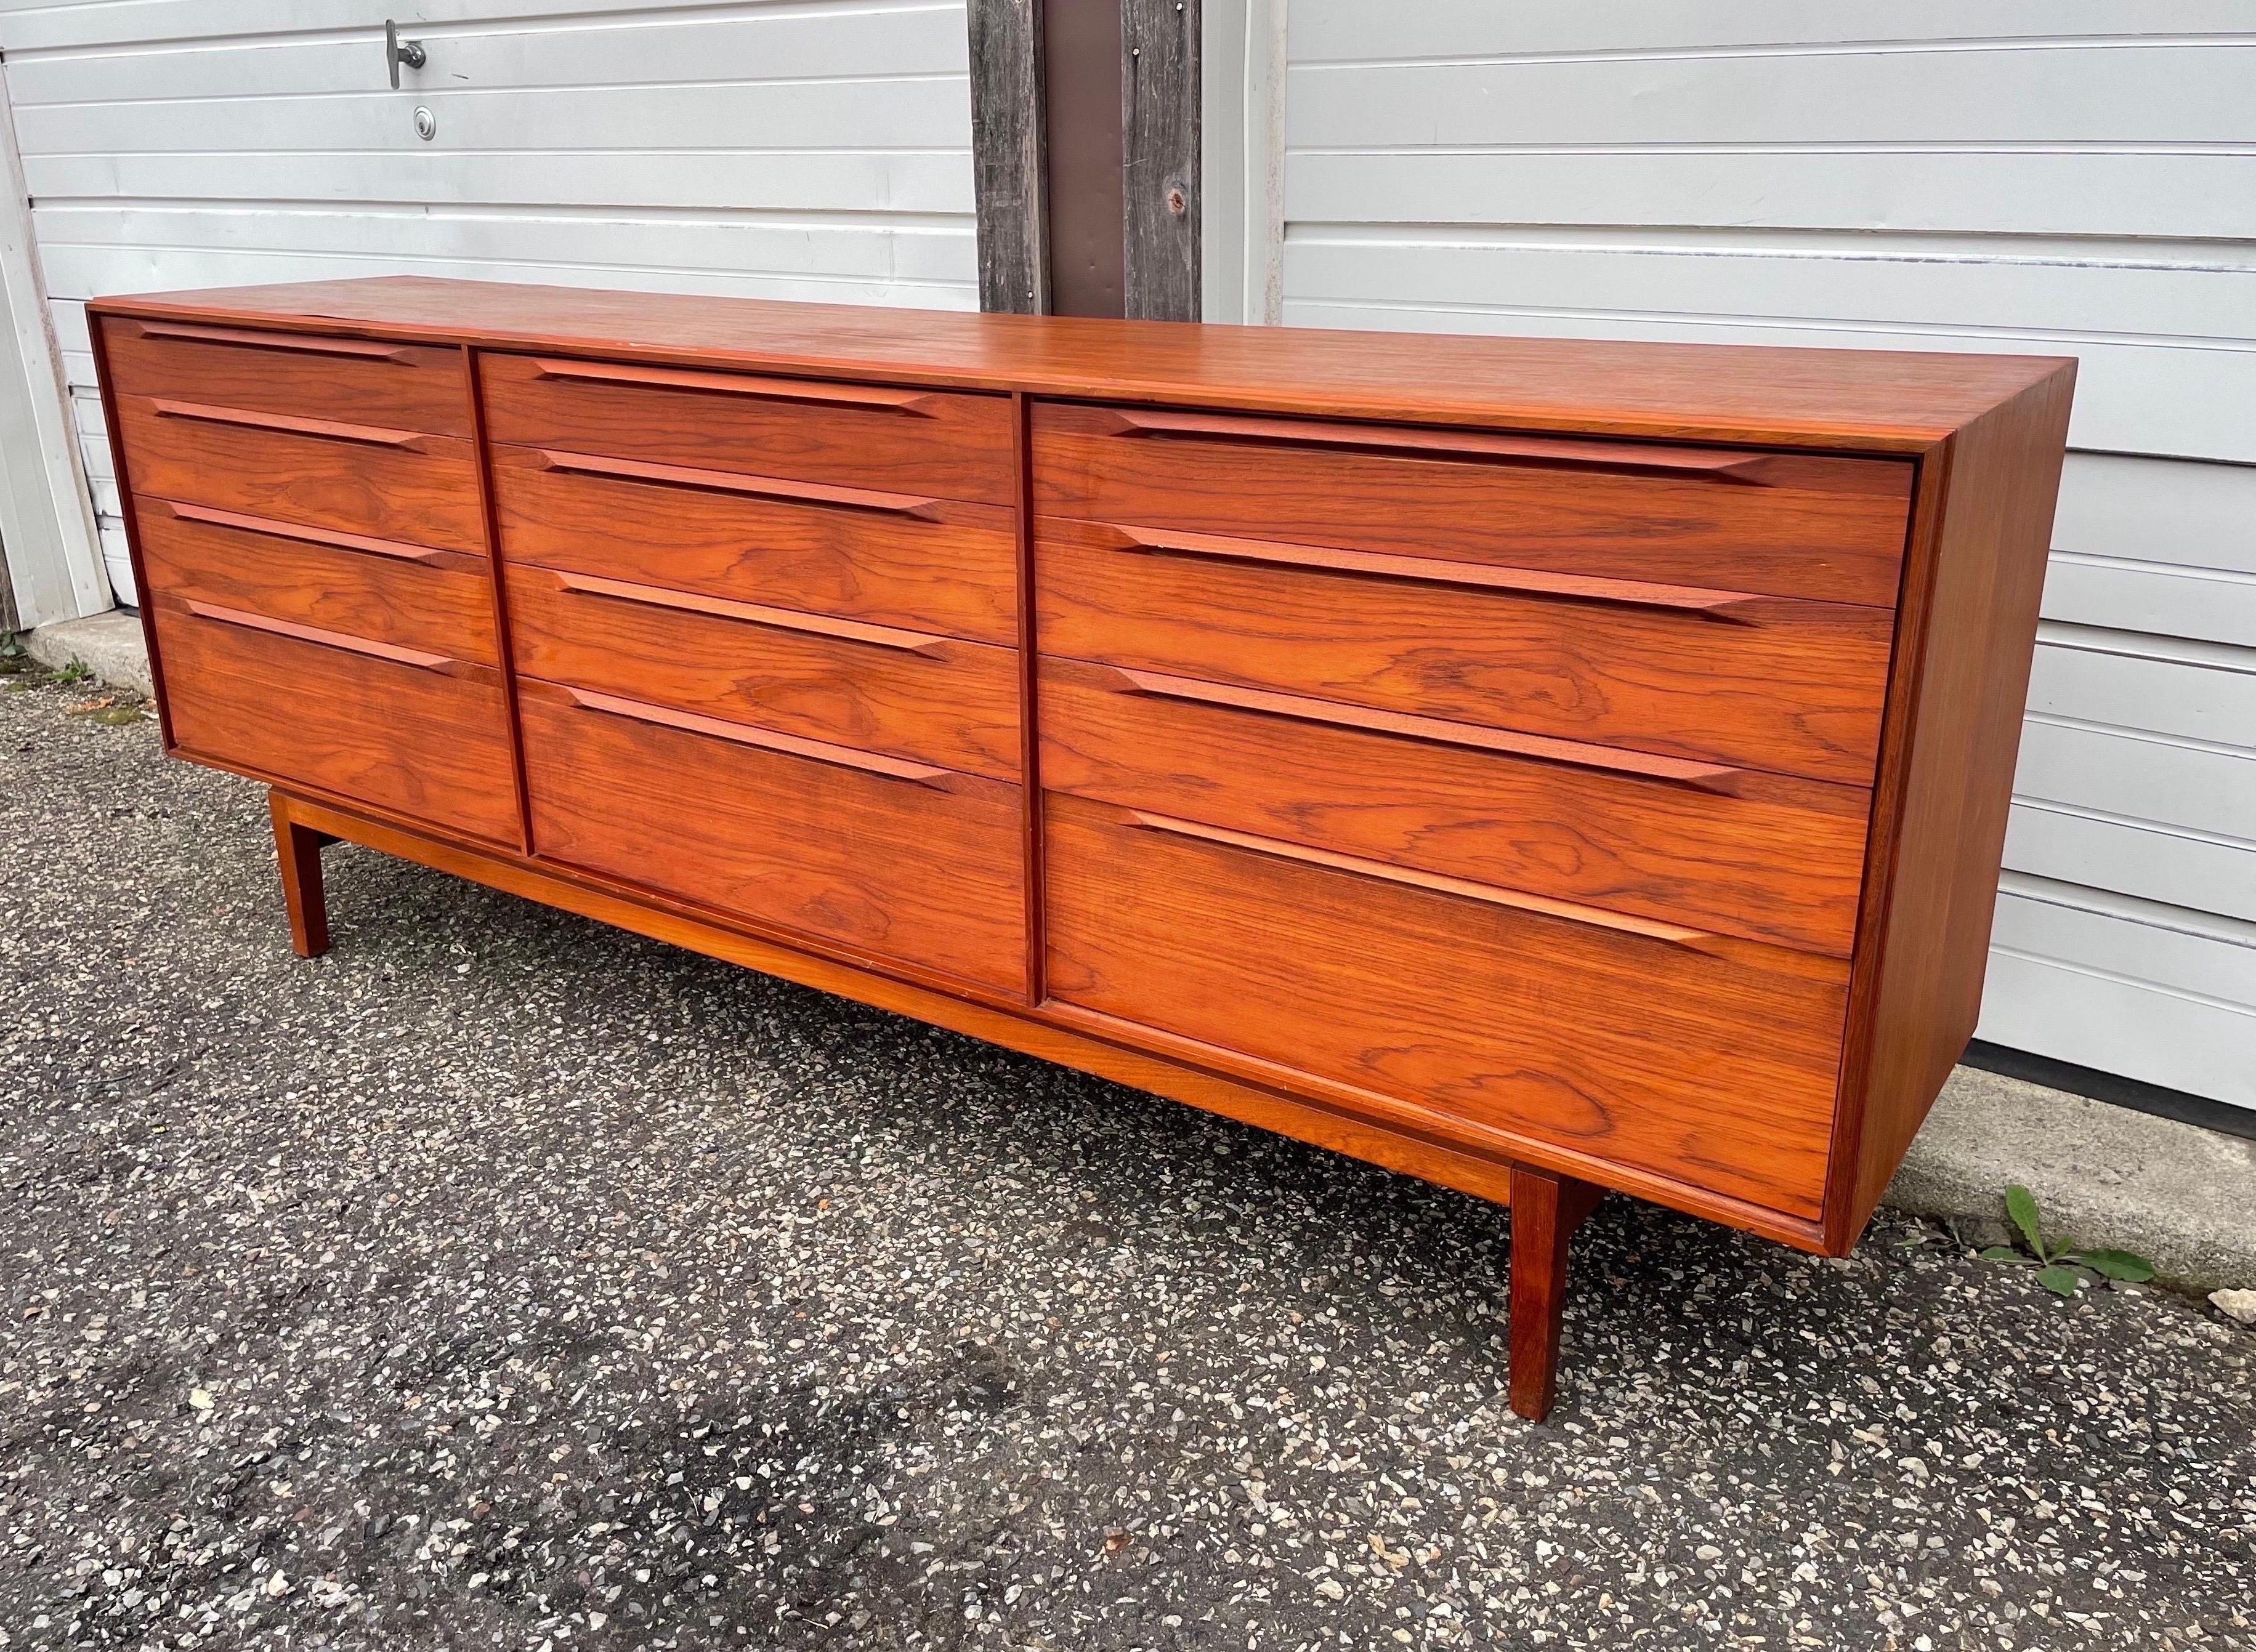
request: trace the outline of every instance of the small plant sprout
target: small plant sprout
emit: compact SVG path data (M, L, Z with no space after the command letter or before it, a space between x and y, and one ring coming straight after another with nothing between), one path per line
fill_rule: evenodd
M2143 1258L2124 1250L2100 1248L2074 1250L2048 1247L2042 1230L2040 1211L2034 1195L2023 1185L2009 1185L2004 1197L2008 1213L2027 1244L2027 1253L2010 1245L1991 1246L1979 1253L1984 1260L2038 1268L2037 1282L2046 1289L2064 1298L2074 1298L2085 1284L2142 1283L2154 1278L2154 1268Z

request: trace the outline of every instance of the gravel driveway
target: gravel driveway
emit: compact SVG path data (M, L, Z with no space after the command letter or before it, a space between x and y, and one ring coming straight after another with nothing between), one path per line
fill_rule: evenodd
M2256 1338L2175 1297L2119 1291L2067 1306L1924 1225L1884 1218L1852 1259L1824 1262L1617 1198L1578 1237L1560 1409L1544 1427L1515 1420L1501 1393L1507 1219L1477 1201L348 847L329 852L335 952L309 964L287 951L260 791L159 757L153 724L106 728L67 709L85 692L50 685L0 692L0 1058L12 1091L0 1128L0 1645L978 1648L1653 1647L2118 1648L2256 1646Z

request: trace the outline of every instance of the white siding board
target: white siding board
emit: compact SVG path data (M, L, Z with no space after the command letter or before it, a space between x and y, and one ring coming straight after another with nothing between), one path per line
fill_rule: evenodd
M1366 0L1294 0L1292 24L1295 61L1309 63L1611 53L1634 55L1798 45L1851 51L1900 41L1992 46L2069 35L2104 36L2122 28L2121 0L1900 0L1886 6L1811 6L1807 0L1619 0L1588 6L1500 6L1492 0L1421 0L1414 5L1374 6ZM2246 0L2139 0L2140 32L2150 38L2245 33L2256 25Z
M859 81L968 73L968 42L960 7L912 0L907 4L761 10L731 17L590 20L582 28L512 28L487 20L455 26L404 24L401 32L422 41L431 56L424 69L402 68L403 88L419 96L567 88L609 91L621 81L621 32L633 32L631 73L641 85L772 82L828 79ZM11 84L20 85L19 109L107 102L128 85L161 88L165 108L200 100L237 102L258 98L264 88L285 88L291 101L322 95L391 95L382 51L382 27L363 6L356 32L217 50L203 40L133 52L11 52ZM13 37L14 23L0 13L0 38Z
M2203 836L2076 809L2059 802L2017 800L2011 812L2004 861L2007 870L2067 885L2123 893L2151 902L2256 923L2256 844Z
M2053 541L2055 549L2098 557L2137 559L2256 574L2256 468L2222 465L2176 463L2125 454L2071 453L2064 470Z
M225 154L196 151L39 157L26 161L27 186L36 202L114 199L149 204L214 200L321 202L412 201L441 205L536 202L563 207L793 211L970 214L975 210L967 151L868 151L723 150L630 146L466 153L432 148Z
M1471 151L1431 148L1295 151L1287 179L1287 213L1295 221L1579 225L1760 226L1821 230L1842 225L1844 201L1858 202L1858 219L1872 229L1902 232L2189 237L2223 240L2256 237L2256 153L2194 150L1994 149L1985 152L1802 145L1610 146L1577 151L1531 144Z
M2006 896L1999 901L1999 934L2011 938L1994 945L1978 1037L2105 1072L2129 1072L2142 1079L2243 1107L2256 1107L2256 1013L2233 1000L2173 991L2134 974L2145 960L2125 958L2123 969L2104 968L2091 960L2122 956L2120 943L2157 932L2133 920L2083 913L2066 922L2050 921L2038 903ZM2189 942L2184 949L2201 975L2230 968L2231 948Z
M2119 728L2071 723L2034 714L2025 722L2015 778L2017 794L2229 838L2247 838L2256 819L2256 753Z
M1287 143L1297 149L1682 142L1691 133L1703 144L1805 143L1821 132L1829 143L1931 144L1945 133L1953 147L1999 143L2248 144L2245 98L2256 70L2256 39L2245 35L2169 44L2128 37L2101 44L2023 39L2008 50L1973 50L1900 40L1850 50L1780 50L1399 64L1295 65L1287 114Z

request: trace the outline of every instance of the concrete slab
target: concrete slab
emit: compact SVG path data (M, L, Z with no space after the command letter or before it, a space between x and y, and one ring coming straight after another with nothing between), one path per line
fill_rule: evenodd
M76 660L106 685L131 689L145 696L153 696L153 684L139 617L119 608L103 614L39 626L28 634L25 646L33 657L53 671L65 669Z
M1979 1070L1957 1068L1886 1196L1890 1206L1915 1214L2004 1223L2003 1189L2016 1182L2031 1188L2043 1213L2048 1235L2133 1251L2154 1262L2163 1281L2196 1290L2256 1287L2256 1142Z

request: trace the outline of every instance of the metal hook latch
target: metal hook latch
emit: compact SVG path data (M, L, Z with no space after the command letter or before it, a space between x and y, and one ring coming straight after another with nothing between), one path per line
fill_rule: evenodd
M403 63L411 68L421 69L427 62L427 52L421 41L400 39L394 21L387 18L385 24L385 51L391 89L398 89L401 84L400 71Z

